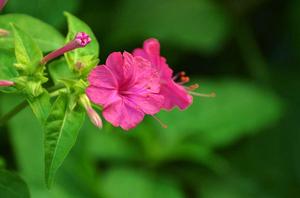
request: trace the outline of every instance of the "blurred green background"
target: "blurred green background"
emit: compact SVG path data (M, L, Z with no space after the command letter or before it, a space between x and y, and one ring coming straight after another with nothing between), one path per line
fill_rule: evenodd
M121 198L243 198L251 197L266 198L288 198L300 197L300 127L299 123L300 101L299 82L300 60L300 0L294 0L142 0L63 0L9 0L3 13L26 13L41 19L53 25L65 33L67 29L63 11L69 11L88 23L96 34L101 46L101 64L105 61L108 54L114 51L130 51L141 46L143 41L150 37L157 37L161 42L163 55L168 58L168 62L176 72L184 70L191 76L192 81L200 84L199 92L217 92L217 97L213 99L194 98L194 104L186 111L162 112L157 116L170 127L163 129L150 116L135 129L127 133L106 123L103 130L98 130L87 120L75 147L58 173L55 186L50 191L46 190L43 181L43 136L41 127L29 108L23 111L6 125L0 127L0 167L13 171L20 175L28 185L32 198L84 198L88 197ZM0 114L7 112L22 99L17 96L0 94Z

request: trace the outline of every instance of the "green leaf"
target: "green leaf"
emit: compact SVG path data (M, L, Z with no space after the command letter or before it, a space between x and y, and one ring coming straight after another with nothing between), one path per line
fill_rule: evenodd
M27 100L30 105L31 108L34 114L40 122L42 125L45 122L49 114L51 108L50 97L48 93L48 92L45 91L45 92L37 97L32 98L28 98Z
M9 50L0 49L0 79L10 80L11 79L17 76L18 74L16 70L13 65L16 62L15 57L15 53L14 55L13 51Z
M31 36L39 46L43 52L48 52L56 49L60 47L64 44L64 39L62 35L55 29L51 26L45 23L40 20L27 15L21 14L9 14L5 15L0 15L0 28L5 29L9 31L12 31L10 24L11 23L15 24ZM11 34L7 37L0 37L0 48L10 49L14 48L13 35Z
M78 133L83 123L85 114L79 106L71 107L74 105L70 105L70 100L67 95L61 94L57 99L52 108L49 115L48 119L46 120L45 127L45 178L47 186L50 187L53 182L55 174L58 169L62 164L64 160L75 143L77 138Z
M180 144L181 141L189 141L192 143L197 143L211 148L225 146L234 142L244 136L252 134L263 128L271 125L278 120L281 114L282 104L280 99L269 90L263 89L249 83L232 79L227 79L214 82L202 81L200 92L207 92L214 91L218 94L216 98L202 98L194 97L194 103L185 111L180 111L176 109L171 112L161 112L158 117L168 124L169 128L165 130L161 134L164 141L165 145L173 145Z
M141 171L142 170L131 169L113 168L104 175L103 175L100 187L104 193L104 197L117 198L121 197L124 198L142 198L140 197L147 198L159 197L168 198L183 198L184 196L176 182L170 180L163 177L157 178L152 177L151 175ZM116 191L116 185L119 188Z
M51 77L55 84L58 84L61 80L70 79L74 79L77 77L75 73L69 69L68 65L65 59L60 59L52 62L48 65L49 73Z
M188 2L180 0L166 0L162 1L158 0L146 0L142 1L128 0L119 4L119 9L114 16L116 20L114 26L118 28L111 36L111 41L119 44L125 42L140 39L147 37L154 37L169 42L178 46L194 50L195 49L204 52L213 52L221 48L225 42L230 32L231 26L231 19L224 9L218 5L218 3L211 0L189 0Z
M75 68L75 65L79 63L83 65L84 69L83 73L88 73L90 69L97 65L98 61L99 62L98 58L99 54L99 45L97 40L94 34L89 26L85 23L79 19L69 13L65 13L66 16L68 21L68 29L67 42L73 40L78 32L83 32L88 33L92 40L92 42L85 47L74 50L71 52L65 54L68 63L71 69Z
M58 26L63 25L64 19L63 15L62 14L64 11L75 12L80 4L78 0L63 0L65 1L57 0L29 0L25 1L11 1L7 4L5 8L7 12L12 13L25 13L32 16L36 17L52 25Z
M0 49L0 79L3 80L12 80L16 77L18 76L18 72L16 70L13 65L16 61L15 62L15 57L13 51L9 50ZM13 87L2 87L1 86L0 91L11 93L11 92L15 92L17 90Z
M17 175L10 172L4 170L0 170L0 197L7 198L29 198L30 196L29 190L25 182L18 176Z
M99 133L99 129L97 129L94 125L87 121L83 127L83 131L88 132L86 139L86 143L84 146L91 158L97 160L113 161L122 160L131 160L140 159L141 154L139 149L138 151L135 146L128 141L128 134L124 134L123 132L119 133L112 133L112 130L114 130L113 126L106 123L103 129L104 133ZM107 128L110 127L110 129Z
M17 67L22 70L26 73L29 74L33 74L36 70L36 69L40 64L41 58L42 60L43 55L40 49L31 36L24 32L19 28L17 26L13 25L13 29L15 42L15 53L17 61Z
M73 172L68 167L64 168L71 172L66 175L65 172L61 171L57 178L60 179L61 175L65 175L66 180L62 181L58 180L58 185L54 185L50 192L44 185L44 164L43 135L41 126L36 119L33 119L33 114L30 108L26 108L15 116L9 121L9 134L14 153L14 159L20 175L25 180L29 187L31 196L33 198L51 198L55 197L64 198L73 198L76 193L76 198L91 197L89 196L77 196L81 190L81 188L76 188L77 192L74 192L74 180L70 179L70 175L81 181L83 181L78 176L77 172ZM15 105L20 103L24 98L19 97L18 95L7 94L1 96L0 108L2 112L7 112L12 109ZM85 174L85 170L84 172L80 172L80 174ZM78 159L71 162L79 161Z

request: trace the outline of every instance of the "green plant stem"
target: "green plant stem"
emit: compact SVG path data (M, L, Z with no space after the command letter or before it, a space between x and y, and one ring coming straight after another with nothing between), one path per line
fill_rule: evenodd
M24 108L28 106L28 104L26 100L24 100L24 101L20 103L20 104L15 107L10 111L2 116L0 119L0 126L1 126L11 119L13 117L18 113L24 109Z
M28 106L28 104L27 100L23 100L19 105L15 106L12 110L5 114L0 118L0 126L2 126L4 124L17 114ZM65 86L61 84L57 84L59 85L56 85L47 89L47 90L50 94L51 97L54 97L58 95L56 94L58 90L65 88Z

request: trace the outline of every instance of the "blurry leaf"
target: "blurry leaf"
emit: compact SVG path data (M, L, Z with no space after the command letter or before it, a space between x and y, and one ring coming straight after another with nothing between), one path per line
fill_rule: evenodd
M43 94L37 97L30 99L32 98L28 98L27 100L30 105L31 108L33 112L42 125L43 125L47 118L51 108L50 97L48 93L48 92L45 91Z
M0 170L0 197L7 198L29 198L30 196L28 188L25 182L18 176L10 172L4 170Z
M127 0L119 4L119 11L117 12L115 17L116 21L115 27L117 27L111 38L114 42L123 43L131 39L151 37L156 37L182 47L199 50L205 52L213 52L221 48L228 35L230 28L230 19L224 10L213 1L209 0L191 0L187 1L179 0L166 0L162 1L158 0L147 0L141 1L131 0Z
M46 121L45 126L45 179L48 187L50 187L53 182L55 174L59 167L60 167L76 141L78 133L83 123L84 119L84 113L81 108L77 106L73 109L70 108L69 99L67 95L61 94L57 99L52 108L48 118Z
M128 135L123 132L119 133L115 133L108 127L113 127L107 124L101 131L90 123L86 123L83 127L83 131L86 131L87 134L86 139L86 143L84 146L89 154L93 159L109 161L140 159L140 152L135 147L135 145L131 144L128 140Z
M201 184L201 188L198 188L201 195L201 196L198 197L209 198L242 198L240 197L247 198L253 198L251 197L263 198L268 197L267 195L263 193L263 189L260 189L259 185L252 180L241 176L234 175L234 173L225 177L221 177L207 176L202 178Z
M13 64L16 62L14 53L13 52L13 51L8 50L0 49L0 79L3 80L11 80L18 75L18 73L14 67ZM4 92L14 92L17 90L13 87L1 87L0 90Z
M10 0L6 7L7 11L10 12L14 12L27 14L38 18L46 22L56 26L60 26L64 21L64 18L62 14L65 11L74 12L77 8L79 4L79 0L63 0L65 1L57 0L25 0L27 1Z
M64 39L62 35L55 29L49 25L39 20L29 16L21 14L8 14L6 15L0 15L0 28L5 29L10 31L12 30L10 24L11 23L15 24L23 30L33 38L37 43L44 53L56 49L60 47L64 44ZM0 37L0 48L14 48L13 37L12 33L7 37ZM31 6L27 1L23 2ZM10 1L10 3L14 1ZM15 1L18 2L20 1Z
M299 13L300 11L300 1L296 0L292 0L288 2L288 5L286 10L287 16L287 26L288 24L286 31L288 33L286 36L289 40L291 45L291 50L295 50L295 58L298 58L300 53L300 29ZM296 47L296 49L292 48L292 47Z
M33 40L31 36L21 30L21 29L14 25L13 28L14 35L15 41L15 54L17 61L18 67L25 71L25 72L29 74L33 74L36 70L36 68L40 63L41 60L43 56L41 51L37 45Z
M16 61L15 59L15 55L13 52L13 51L8 50L0 49L0 79L2 79L9 80L17 76L17 72L14 67L13 65Z
M201 145L214 148L228 145L239 139L246 134L252 134L273 123L281 116L281 102L278 97L269 91L241 81L227 79L222 81L210 82L206 81L201 84L201 92L214 90L217 94L217 98L200 98L194 97L193 105L187 110L183 112L176 109L171 112L162 112L158 115L163 121L169 124L169 128L163 131L162 135L164 139L165 144L169 141L170 145L182 140L201 144Z
M120 198L118 197L127 198L152 198L154 197L159 198L179 198L184 197L180 189L175 182L171 182L171 180L167 180L163 178L155 178L139 170L129 169L113 169L107 172L102 179L100 188L101 187L104 193L104 198ZM116 190L116 186L119 188Z
M48 66L49 72L51 77L55 84L59 83L59 80L68 79L73 79L76 77L74 72L72 72L69 68L65 59L61 59L51 62Z
M81 64L84 68L84 73L88 73L90 69L97 65L98 61L99 62L98 58L99 54L99 45L97 40L94 34L89 26L85 23L76 17L72 15L69 13L65 13L66 16L68 21L68 32L67 41L70 41L74 39L77 33L82 32L84 32L88 34L91 38L92 42L87 45L86 47L77 49L65 54L68 63L71 68L73 69L76 64Z

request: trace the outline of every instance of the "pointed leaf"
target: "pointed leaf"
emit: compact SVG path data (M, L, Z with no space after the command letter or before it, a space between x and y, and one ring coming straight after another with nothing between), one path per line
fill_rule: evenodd
M11 23L15 24L34 38L34 39L42 50L42 51L47 52L54 50L60 47L64 44L64 38L56 29L40 20L27 15L21 14L9 14L5 15L0 15L0 28L7 29L5 30L12 31L10 24ZM0 48L10 49L14 48L13 37L11 33L8 37L0 37Z
M85 114L79 106L75 106L75 108L71 109L70 100L66 94L61 94L57 99L52 108L48 118L45 124L45 178L47 186L50 187L53 182L55 174L58 169L61 165L71 149L74 145L76 141L78 133L83 123Z
M39 64L43 56L41 50L32 38L32 37L15 25L12 25L13 30L14 34L15 44L15 53L17 61L18 67L23 70L27 73L31 74L34 73L36 68Z
M51 107L50 98L49 94L45 91L43 94L37 97L30 99L32 98L28 98L27 100L30 105L31 108L34 114L40 122L42 125L45 122L49 114Z

